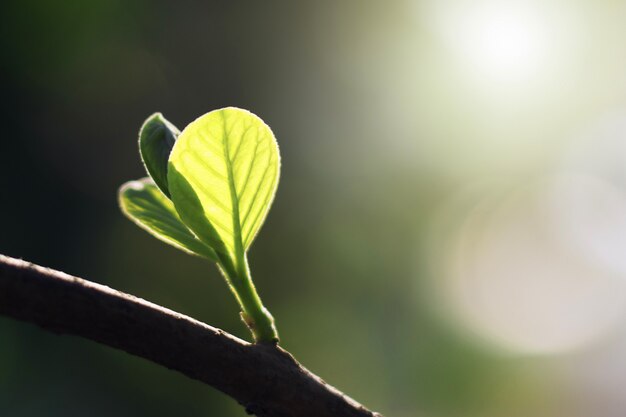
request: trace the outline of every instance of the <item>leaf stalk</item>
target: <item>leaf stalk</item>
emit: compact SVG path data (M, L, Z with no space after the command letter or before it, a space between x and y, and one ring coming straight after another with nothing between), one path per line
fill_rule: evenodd
M229 257L218 254L220 269L225 277L228 284L239 304L241 309L241 318L249 329L257 343L269 343L276 344L279 340L278 333L276 328L274 319L270 312L265 308L252 280L246 255L237 267L234 265Z

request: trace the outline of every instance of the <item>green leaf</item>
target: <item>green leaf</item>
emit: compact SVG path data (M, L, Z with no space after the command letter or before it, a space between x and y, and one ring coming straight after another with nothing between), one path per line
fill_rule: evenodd
M154 113L145 121L140 130L139 139L139 145L141 157L148 173L162 192L167 196L170 196L168 188L167 173L168 159L175 142L180 132L176 127L163 117L162 113Z
M253 241L269 210L278 184L280 161L277 143L271 129L259 118L250 112L236 108L225 108L205 114L187 126L180 135L170 155L168 171L168 183L174 205L184 223L204 242L211 246L215 251L228 256L236 266L243 266L245 252Z
M121 186L119 192L119 204L124 214L140 227L159 239L177 248L189 253L198 255L217 262L217 257L214 251L195 237L181 221L171 201L164 195L159 190L150 178L144 178L140 180L128 182Z

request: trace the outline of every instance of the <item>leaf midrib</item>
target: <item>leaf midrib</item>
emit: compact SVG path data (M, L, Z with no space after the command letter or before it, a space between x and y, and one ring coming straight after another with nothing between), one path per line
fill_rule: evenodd
M222 118L222 144L224 151L224 155L226 162L227 174L233 214L233 227L235 259L237 267L243 265L243 255L244 255L241 231L241 226L239 210L239 198L237 194L232 164L230 157L230 148L228 138L230 137L230 133L227 129L225 112L221 110L220 114Z

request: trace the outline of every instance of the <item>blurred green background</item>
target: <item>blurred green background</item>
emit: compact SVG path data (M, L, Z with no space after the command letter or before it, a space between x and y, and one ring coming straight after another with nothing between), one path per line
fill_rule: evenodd
M277 2L129 1L113 0L65 1L4 0L0 4L1 141L0 162L1 215L0 252L75 274L149 300L249 339L233 300L215 267L162 244L121 216L115 197L121 183L144 176L136 143L139 125L151 112L159 111L180 128L207 111L230 105L249 109L266 121L277 135L283 161L280 187L272 209L249 254L257 288L277 321L283 345L311 370L366 405L388 416L575 417L618 417L626 414L626 261L626 1L438 1L434 0ZM78 338L54 336L30 325L0 317L0 415L11 417L50 416L245 416L245 411L229 398L201 384L137 358Z

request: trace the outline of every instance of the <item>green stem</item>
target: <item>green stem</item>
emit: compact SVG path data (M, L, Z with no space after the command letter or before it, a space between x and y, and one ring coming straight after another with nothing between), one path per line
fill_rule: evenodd
M220 259L219 263L231 289L240 305L242 310L241 315L244 322L250 330L256 342L269 343L275 343L279 340L273 316L270 313L263 305L252 280L248 266L247 257L244 256L238 267L233 264L230 259L218 255Z

